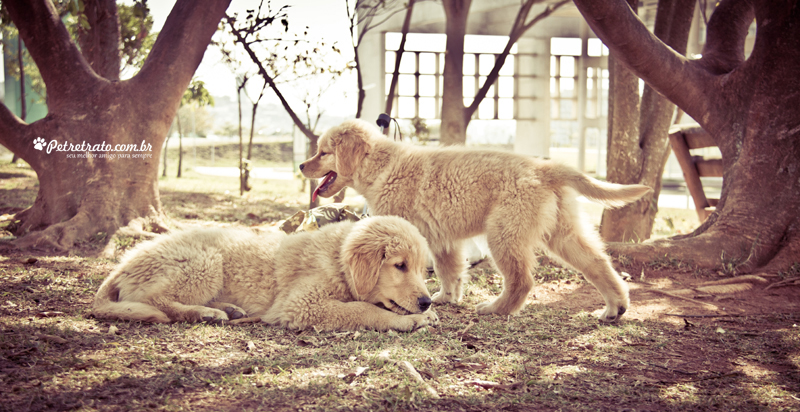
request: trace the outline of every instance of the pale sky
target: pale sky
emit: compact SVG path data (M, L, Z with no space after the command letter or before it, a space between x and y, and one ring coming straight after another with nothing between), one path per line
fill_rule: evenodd
M301 30L307 25L309 38L324 40L327 43L338 42L340 49L348 60L352 58L352 47L350 43L347 17L344 0L280 0L270 2L274 9L286 4L292 5L288 10L290 29ZM210 46L205 53L204 58L195 75L199 80L204 81L207 88L213 96L228 96L235 100L236 93L235 77L230 68L221 62L221 56L216 48ZM344 79L328 92L336 97L339 103L326 105L326 113L333 115L346 115L355 113L355 98L349 98L347 104L342 104L342 94L349 90L349 94L355 95L355 83L350 84L353 79ZM176 0L152 0L147 2L154 19L154 31L160 31ZM256 9L261 0L233 0L227 12L244 14L247 9ZM282 90L289 100L298 94L298 90ZM274 95L264 96L271 102L279 102ZM264 8L268 2L264 0Z

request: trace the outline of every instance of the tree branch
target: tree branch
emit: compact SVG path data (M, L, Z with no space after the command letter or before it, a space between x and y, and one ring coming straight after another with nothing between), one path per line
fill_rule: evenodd
M78 30L78 39L82 53L94 71L100 76L109 80L119 80L121 62L119 49L120 45L120 28L116 2L112 0L84 0L84 14L90 27L88 31L79 25Z
M17 156L30 163L28 154L32 147L32 143L23 138L23 134L27 131L28 125L9 110L5 104L0 103L0 143Z
M711 104L709 96L713 95L711 88L716 87L711 74L701 67L697 61L690 61L665 44L649 31L624 0L595 1L591 0L574 0L575 4L584 16L590 27L631 71L644 80L657 91L679 106L688 114L702 123L704 115L708 113Z
M395 63L389 91L388 96L387 94L384 113L391 115L394 97L399 75L399 70L402 57L404 51L411 20L415 0L409 0L407 11L402 28L402 35L400 44L395 54ZM389 129L388 127L384 129L384 134L388 134Z
M724 0L719 3L708 23L707 34L707 40L703 50L701 64L714 74L728 73L740 65L745 59L745 53L744 48L749 26L753 21L755 12L750 0Z
M465 109L465 119L469 120L478 108L480 104L485 97L490 87L495 83L504 64L513 46L523 34L537 23L547 17L559 8L573 0L563 0L557 3L551 4L542 12L529 22L525 23L527 16L533 5L542 0L529 0L522 5L513 25L509 35L509 39L502 53L497 56L495 64L473 100L470 106Z
M257 65L259 73L265 81L275 93L284 108L290 116L292 120L301 132L311 140L317 139L317 135L305 125L301 119L297 115L279 89L273 78L269 74L252 48L240 31L235 28L235 19L228 15L224 16L231 27L231 31L239 42L243 47L253 62Z
M151 110L174 114L178 107L180 99L190 82L193 75L200 63L220 20L224 15L231 0L178 0L169 15L152 49L139 73L128 81L132 91L150 94L148 106ZM159 98L161 96L171 96L167 99Z
M75 93L84 90L101 79L92 70L87 62L71 39L69 34L52 2L48 0L7 0L2 3L7 9L9 14L35 63L39 68L43 81L48 87L47 99L48 105L61 103L68 100Z

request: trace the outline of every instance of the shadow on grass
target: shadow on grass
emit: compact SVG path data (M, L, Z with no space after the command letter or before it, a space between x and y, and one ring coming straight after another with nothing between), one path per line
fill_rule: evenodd
M785 334L785 318L757 320L771 324L770 329L754 334L747 332L751 320L727 325L725 335L715 331L716 325L697 324L685 329L659 320L625 320L616 325L600 325L588 315L533 304L518 317L476 316L470 304L437 307L443 326L418 333L337 332L291 331L268 326L222 327L194 324L153 325L68 318L41 324L10 323L6 312L2 314L2 386L8 410L143 410L418 410L429 411L452 410L615 410L658 411L711 410L796 410L800 376L793 362L799 355L797 337ZM392 359L410 361L442 398L433 400L403 370L376 355L387 350ZM60 337L67 342L57 344L40 337L44 334ZM107 334L109 325L119 329L118 334ZM356 375L357 367L367 368Z
M252 225L264 222L272 222L285 219L295 213L299 209L268 199L244 199L234 196L217 193L202 193L171 191L161 189L160 194L162 203L170 218L181 220L190 220L224 222L239 222L245 225Z

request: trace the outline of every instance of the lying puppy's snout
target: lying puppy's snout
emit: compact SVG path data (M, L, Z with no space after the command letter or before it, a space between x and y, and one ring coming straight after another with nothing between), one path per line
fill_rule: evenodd
M425 312L431 305L431 298L427 296L423 296L419 298L418 299L418 305L421 311L421 312Z
M306 164L302 163L299 166L299 170L302 171L304 169L305 165Z

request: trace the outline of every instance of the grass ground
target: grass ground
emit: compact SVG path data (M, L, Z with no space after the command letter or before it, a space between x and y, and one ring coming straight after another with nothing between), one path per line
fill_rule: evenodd
M103 321L90 317L92 295L116 262L112 259L11 251L0 260L0 410L18 411L61 410L96 411L136 410L195 411L371 410L470 411L502 410L675 411L779 411L800 410L800 318L796 288L758 289L746 294L692 297L701 304L654 293L653 288L687 287L704 280L721 278L720 274L696 270L682 263L658 258L648 265L621 267L631 278L632 308L618 324L601 324L591 314L604 306L597 291L574 272L544 263L536 273L537 284L522 315L511 317L475 315L474 305L499 294L503 279L486 262L472 268L463 303L436 307L442 326L410 333L292 331L260 324L232 326L181 323L162 325ZM307 195L299 192L299 182L254 181L254 190L239 198L235 178L212 178L187 171L182 179L171 177L159 181L164 207L171 220L179 224L268 225L302 207ZM32 203L38 186L29 168L0 167L0 207L6 212ZM678 230L692 215L659 214L665 230ZM401 367L400 361L408 361L424 380L422 384ZM429 289L438 291L436 276L430 275Z

